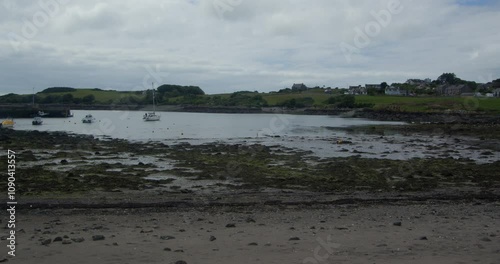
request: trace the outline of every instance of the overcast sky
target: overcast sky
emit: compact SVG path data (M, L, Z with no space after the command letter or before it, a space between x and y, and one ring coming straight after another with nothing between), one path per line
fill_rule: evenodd
M141 90L150 88L151 82L199 86L210 94L246 90L271 91L290 86L294 83L304 83L308 86L322 86L341 87L366 83L403 82L409 78L437 78L442 72L453 72L463 79L483 82L500 78L500 35L498 28L500 13L500 0L399 0L161 0L103 0L41 0L0 0L0 93L31 93L33 86L38 91L53 86L86 87L122 90Z

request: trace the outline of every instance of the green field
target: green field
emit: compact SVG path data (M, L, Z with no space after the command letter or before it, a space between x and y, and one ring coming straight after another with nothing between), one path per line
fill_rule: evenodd
M144 98L143 92L135 92L125 91L125 92L110 90L83 89L79 89L69 92L47 93L37 93L37 97L39 97L42 99L48 96L63 96L67 94L71 94L75 98L83 98L89 95L94 95L96 103L100 103L104 104L112 102L116 102L125 97L134 97L138 99Z
M390 96L356 96L356 103L366 103L374 105L374 109L379 110L385 109L406 111L413 112L437 112L447 110L483 111L490 112L500 112L500 98L486 98L464 97L412 97Z

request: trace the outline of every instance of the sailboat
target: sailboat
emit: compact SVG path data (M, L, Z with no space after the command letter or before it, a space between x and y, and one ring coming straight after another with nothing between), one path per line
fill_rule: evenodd
M145 113L143 117L143 120L146 121L160 121L160 115L157 115L155 112L155 93L154 84L152 84L153 92L153 112Z

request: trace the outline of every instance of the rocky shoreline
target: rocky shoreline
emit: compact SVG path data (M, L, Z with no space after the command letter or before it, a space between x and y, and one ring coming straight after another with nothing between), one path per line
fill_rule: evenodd
M16 231L16 257L0 253L0 262L48 264L53 263L167 263L171 264L212 263L292 263L385 263L412 264L424 261L450 264L479 262L493 264L498 259L500 231L492 223L500 221L500 180L496 174L500 170L498 124L421 124L402 126L370 126L345 128L346 138L322 139L349 152L347 157L317 157L311 152L276 144L266 145L255 143L213 143L193 144L181 141L174 144L139 142L54 132L20 131L0 128L0 167L7 167L6 149L16 150L18 200L16 218L19 227ZM436 152L434 158L391 159L385 154L377 158L364 157L356 145L370 135L388 142L398 140L394 132L416 137L407 144ZM481 162L463 157L452 158L447 141L425 142L421 138L446 137L483 155ZM2 196L0 208L5 209L7 199ZM4 176L0 184L7 184ZM1 236L3 243L9 236Z

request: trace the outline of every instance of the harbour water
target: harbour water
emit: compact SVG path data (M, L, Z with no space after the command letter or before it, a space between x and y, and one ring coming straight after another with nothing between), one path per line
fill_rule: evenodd
M270 114L223 114L199 113L160 112L161 120L156 122L146 122L142 120L144 112L128 111L73 111L74 117L70 118L45 118L42 126L33 126L30 119L16 119L15 130L63 131L78 134L83 134L133 140L167 140L178 139L201 140L225 140L249 138L296 136L308 137L317 136L327 136L333 133L329 128L342 127L357 125L386 124L400 124L402 123L372 121L368 120L327 116L280 115ZM97 120L91 124L83 124L81 120L86 114L92 114Z

